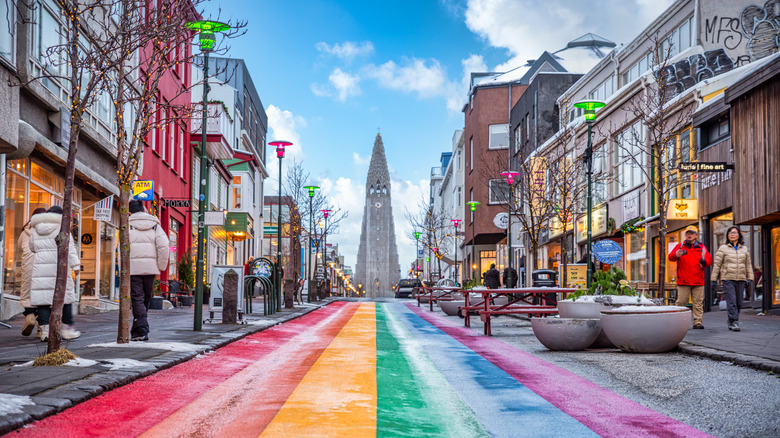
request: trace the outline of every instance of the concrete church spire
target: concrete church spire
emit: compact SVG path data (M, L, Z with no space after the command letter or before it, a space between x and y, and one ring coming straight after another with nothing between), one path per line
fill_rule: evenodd
M391 183L381 134L377 134L374 144L365 187L365 204L355 274L355 283L362 284L367 296L373 298L393 296L393 287L398 283L400 276L400 268L395 234L391 200Z

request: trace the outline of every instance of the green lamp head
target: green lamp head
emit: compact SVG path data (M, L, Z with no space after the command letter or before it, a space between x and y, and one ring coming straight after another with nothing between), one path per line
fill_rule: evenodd
M420 232L414 232L415 239L418 240L419 240L419 238L422 233Z
M597 108L598 109L606 106L606 103L596 100L584 100L574 104L574 108L579 108L584 110L584 114L587 122L592 123L595 118Z
M480 203L476 201L471 201L466 203L468 206L469 204L470 209L472 212L476 211L477 205L481 204Z
M320 187L312 185L310 186L305 186L301 188L308 190L309 197L313 197L315 193L314 194L315 190L321 189L320 188Z
M227 24L215 21L205 20L193 22L187 23L187 27L191 29L199 32L199 41L202 51L212 51L215 43L215 32L223 32L229 30L230 26Z

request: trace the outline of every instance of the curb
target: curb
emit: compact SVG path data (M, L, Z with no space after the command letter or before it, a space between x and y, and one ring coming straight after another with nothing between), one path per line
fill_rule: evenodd
M749 355L729 352L682 342L678 347L680 352L685 354L698 356L715 360L731 362L733 364L763 371L768 371L780 375L780 361L775 361L770 359Z
M291 314L284 318L268 320L268 325L241 325L236 330L202 340L200 344L204 347L195 351L181 352L167 351L144 361L150 367L140 370L106 370L92 374L82 379L69 382L49 389L29 397L35 404L22 406L21 412L6 414L0 420L0 435L5 435L26 425L63 411L71 407L100 395L104 392L120 387L192 359L200 355L217 349L250 335L298 318L327 305L331 302L323 300L320 306L305 309L300 313Z

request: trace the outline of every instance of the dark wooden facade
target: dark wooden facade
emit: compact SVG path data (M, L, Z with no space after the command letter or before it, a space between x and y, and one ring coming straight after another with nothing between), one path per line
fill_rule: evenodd
M725 172L702 172L698 174L699 190L698 196L699 202L699 216L706 216L726 210L731 208L733 204L733 187L735 183L735 176L733 171ZM701 162L718 162L733 163L731 150L732 146L731 138L727 138L718 143L699 152L697 160Z
M726 101L731 105L731 135L734 151L735 174L734 179L733 201L734 222L740 224L766 224L780 220L780 122L780 57L774 56L773 60L761 68L754 74L736 83L726 91Z

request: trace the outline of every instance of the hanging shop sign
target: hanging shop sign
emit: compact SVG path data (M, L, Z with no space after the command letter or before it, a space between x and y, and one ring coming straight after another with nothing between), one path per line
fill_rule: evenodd
M111 218L113 199L113 195L110 196L99 201L94 205L94 214L93 219L97 221L101 221L110 222Z
M667 219L674 220L698 220L698 200L686 199L670 199L667 211Z
M605 202L601 207L597 208L592 211L592 236L597 236L607 232L607 224L608 212L607 205ZM582 242L587 240L587 216L578 217L576 224L577 236L577 242Z
M225 213L222 211L205 211L204 214L204 226L224 226L225 222Z
M494 217L493 222L495 226L501 229L507 229L509 222L509 214L506 212L500 212Z
M192 202L188 199L163 199L162 204L163 207L188 208L190 208Z
M154 197L154 180L138 180L133 182L132 191L133 195L133 199L144 201L151 201Z
M553 239L563 234L564 224L557 213L548 221L549 235L549 239ZM571 214L568 217L569 219L566 224L566 228L567 232L572 230Z
M623 256L623 250L620 244L612 240L605 239L597 241L592 244L593 253L597 260L603 263L611 265L620 261Z
M734 164L730 164L723 162L690 162L686 163L681 163L678 167L678 171L689 172L725 172L734 169Z

